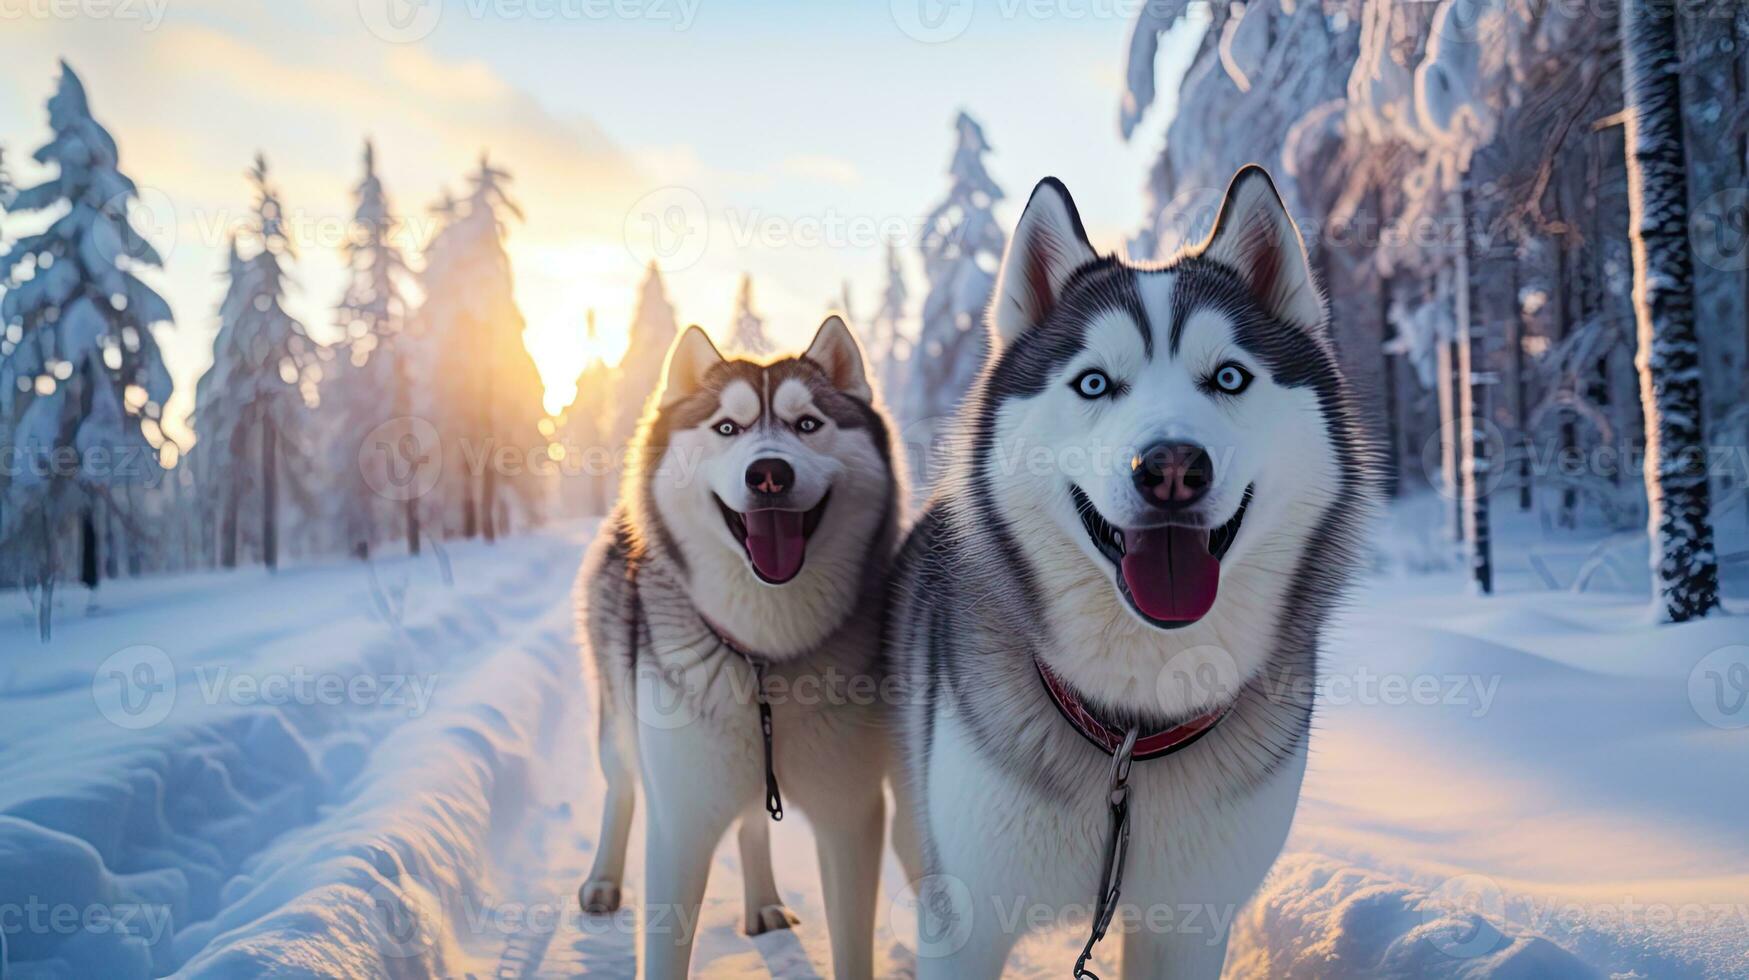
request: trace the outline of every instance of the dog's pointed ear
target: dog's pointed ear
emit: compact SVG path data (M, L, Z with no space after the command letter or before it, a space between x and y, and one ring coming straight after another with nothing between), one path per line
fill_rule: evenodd
M872 405L873 395L862 349L850 328L840 316L832 315L825 319L803 356L821 367L837 389Z
M1311 331L1321 331L1325 321L1325 303L1313 277L1303 239L1266 170L1252 163L1239 170L1230 184L1214 228L1200 253L1231 268L1244 279L1257 301L1273 316Z
M664 409L698 391L707 372L724 359L702 328L693 324L685 330L670 349L664 370L659 405Z
M1059 300L1063 288L1075 270L1097 258L1066 187L1054 177L1046 177L1034 188L1005 253L995 290L992 324L996 345L1003 348L1042 321Z

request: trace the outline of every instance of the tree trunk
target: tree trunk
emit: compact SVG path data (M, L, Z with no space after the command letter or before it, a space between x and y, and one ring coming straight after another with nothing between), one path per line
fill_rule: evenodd
M1461 509L1457 465L1457 423L1453 343L1442 338L1436 341L1436 394L1439 410L1439 430L1441 461L1441 489L1453 506L1448 512L1450 523L1449 531L1454 541L1462 541Z
M1510 296L1512 302L1508 312L1507 360L1513 392L1512 409L1519 453L1517 470L1519 508L1523 513L1532 510L1532 464L1528 429L1529 409L1527 402L1526 366L1524 360L1525 330L1525 318L1519 294L1519 261L1515 256L1512 261L1511 291Z
M57 541L51 530L47 509L45 507L41 521L41 560L35 572L38 584L37 622L40 642L47 643L52 639L53 594L58 572Z
M1392 498L1399 496L1401 491L1400 479L1402 456L1399 451L1401 426L1397 394L1397 355L1386 353L1382 342L1375 345L1382 364L1380 387L1384 401L1385 441L1390 457L1387 461L1388 470L1385 475L1385 493ZM1389 313L1394 291L1393 279L1387 277L1380 282L1378 311L1381 339L1389 330Z
M105 578L119 579L123 576L122 565L126 536L120 509L107 502L104 508L103 560ZM113 493L125 493L126 486L112 488Z
M100 579L100 566L95 516L93 512L95 503L87 503L81 513L80 549L81 553L81 581L88 589L95 590L98 586Z
M261 444L261 464L263 487L262 510L262 549L264 565L271 571L277 569L277 528L276 524L277 500L277 432L271 417L264 417Z
M404 502L406 530L409 554L416 557L420 554L420 527L416 501L410 498Z
M1717 562L1709 516L1709 491L1703 435L1703 399L1698 331L1694 316L1693 263L1689 234L1676 21L1673 6L1653 0L1631 0L1623 5L1621 21L1630 222L1641 395L1646 437L1645 469L1655 598L1665 621L1679 622L1702 617L1719 607Z
M406 418L410 413L410 403L405 352L403 348L406 338L404 331L398 332L390 346L381 349L383 356L393 356L393 375L395 388L393 408L396 418ZM417 557L420 553L420 531L416 497L409 496L403 503L405 530L408 554Z
M1472 184L1475 178L1465 175L1460 196L1464 238L1461 280L1457 377L1459 411L1463 517L1463 529L1473 578L1482 595L1492 593L1493 577L1489 504L1492 476L1487 431L1490 383L1486 370L1486 329L1480 297L1481 274L1478 247L1485 223Z
M239 495L234 481L228 481L224 491L225 497L223 514L219 531L220 566L227 569L235 568L237 564L238 542L240 527L239 512L240 506Z
M482 486L480 502L480 524L484 540L488 543L496 541L496 506L497 488L495 467L488 465L482 475Z
M1555 295L1558 314L1555 337L1556 341L1564 341L1570 334L1577 322L1582 303L1576 287L1580 278L1573 269L1575 250L1570 245L1571 231L1560 237L1559 251L1556 263ZM1557 525L1564 528L1576 526L1577 492L1569 485L1562 489L1556 519ZM1554 457L1557 461L1565 459L1576 447L1576 429L1570 415L1564 412L1559 431L1558 453ZM1563 202L1563 214L1570 213Z

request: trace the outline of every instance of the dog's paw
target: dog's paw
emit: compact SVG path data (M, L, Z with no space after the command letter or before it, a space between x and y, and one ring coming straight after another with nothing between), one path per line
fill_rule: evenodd
M612 914L618 911L621 901L621 890L618 883L606 880L587 880L580 888L578 894L580 907L585 914L596 915Z
M799 923L798 917L785 906L781 904L771 904L750 911L746 923L746 931L749 936L755 936L773 931L790 929Z

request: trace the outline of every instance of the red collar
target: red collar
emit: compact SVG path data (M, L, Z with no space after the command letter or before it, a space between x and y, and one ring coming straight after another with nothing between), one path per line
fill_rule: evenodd
M1083 736L1106 754L1115 754L1125 740L1128 730L1102 722L1082 701L1043 661L1035 658L1035 664L1046 691L1062 716ZM1171 728L1142 734L1136 740L1132 759L1138 761L1161 757L1189 746L1215 727L1227 714L1231 705L1225 705Z

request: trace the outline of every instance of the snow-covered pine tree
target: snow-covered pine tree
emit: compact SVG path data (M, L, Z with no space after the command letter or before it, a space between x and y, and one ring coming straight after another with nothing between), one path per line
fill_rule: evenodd
M544 418L540 377L523 341L525 322L515 303L510 262L503 246L507 216L520 219L523 214L505 190L511 176L482 156L466 198L453 208L453 218L430 245L422 281L426 297L418 319L432 358L426 403L444 441L445 485L454 494L460 533L468 538L480 533L490 542L507 530L511 503L530 521L539 516L541 480L533 465L547 447L538 427Z
M13 446L14 408L19 392L9 358L0 355L0 451ZM5 147L0 144L0 236L3 236L5 211L10 207L15 189L10 177L5 158ZM7 524L7 504L10 480L10 467L0 467L0 535ZM0 584L16 582L16 572L10 555L0 557ZM0 347L7 343L4 322L0 320Z
M6 150L4 145L0 145L0 214L10 208L16 189L11 177L6 160Z
M902 422L923 428L911 430L914 437L928 441L936 425L955 411L987 357L988 343L983 320L1006 239L991 210L1004 195L985 169L983 157L991 149L978 123L962 111L955 121L956 142L948 172L951 183L947 196L925 219L920 247L929 288L922 309L922 324L899 412Z
M677 317L656 264L652 260L646 270L628 334L628 346L615 371L613 420L609 429L611 451L622 456L629 448L639 420L660 379L668 351L678 335Z
M326 497L332 508L329 515L344 548L363 559L393 518L391 505L373 488L387 485L381 473L367 474L367 467L386 467L392 462L359 443L373 430L392 419L408 415L410 402L409 381L404 351L406 306L401 287L410 273L394 239L399 225L376 173L374 147L368 140L362 153L363 175L354 190L356 209L350 233L343 247L349 279L336 309L336 321L345 334L334 346L334 358L321 390L329 473L337 483ZM409 553L418 554L417 500L410 497L400 506Z
M899 261L897 246L889 242L886 248L886 279L880 304L870 323L869 358L876 368L884 398L892 402L898 399L905 380L905 369L909 358L911 345L904 328L908 295Z
M254 253L245 259L233 239L228 268L230 283L220 307L220 327L214 341L213 363L197 384L195 421L206 500L222 509L219 525L220 565L235 566L241 529L239 518L245 503L254 503L260 519L259 553L269 570L278 568L281 489L297 489L297 473L282 472L281 463L290 454L305 455L309 404L314 400L320 372L315 363L316 349L304 326L283 308L287 279L284 263L296 254L284 224L284 211L264 157L259 153L247 175L256 193L255 209L245 236Z
M75 72L63 61L57 91L47 102L52 137L33 157L56 171L53 177L13 195L8 211L56 215L47 230L18 239L0 260L0 277L12 285L0 301L0 378L11 379L0 410L20 413L10 435L14 457L40 464L19 466L0 512L0 539L28 554L24 571L36 588L51 590L56 572L56 546L68 523L77 523L81 581L95 589L100 575L97 506L119 506L112 491L140 479L157 464L158 419L172 388L153 331L173 319L169 305L134 272L162 265L159 255L131 224L127 208L137 197L136 184L119 170L117 143L91 115L85 90ZM46 640L50 627L47 595L39 608L39 629Z
M565 453L565 503L571 514L591 516L603 514L611 497L610 477L616 470L619 458L608 450L614 394L612 369L599 356L592 354L577 379L575 396L561 418L558 428ZM593 309L587 312L585 347L593 353L599 341L596 314Z
M764 320L753 309L751 277L744 273L738 285L734 311L731 320L731 335L725 350L738 355L759 358L768 354L775 348L765 333Z
M846 279L841 282L840 293L837 302L837 308L843 319L852 324L857 322L853 305L850 281Z
M1628 0L1621 7L1621 40L1635 305L1639 339L1638 361L1646 441L1645 472L1655 598L1664 621L1680 622L1703 617L1719 607L1718 569L1711 524L1699 335L1694 313L1694 262L1690 243L1676 13L1672 5L1654 0Z
M837 315L853 326L861 322L853 317L851 290L849 280L842 280L838 295L827 300L825 304L825 316ZM870 341L864 339L865 344Z

